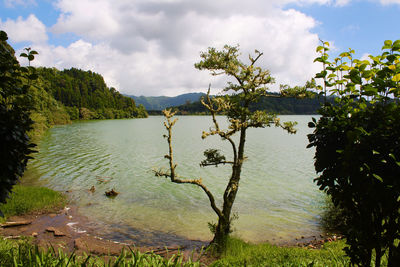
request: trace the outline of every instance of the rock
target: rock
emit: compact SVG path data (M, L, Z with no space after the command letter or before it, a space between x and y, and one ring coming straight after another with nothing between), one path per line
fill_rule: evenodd
M3 224L0 224L0 226L4 228L9 227L13 227L27 225L32 223L32 221L28 220L24 220L26 221L11 222L7 222Z
M88 190L93 193L94 193L96 189L95 189L94 185Z
M36 232L34 232L30 235L33 237L37 237L38 235L38 233Z
M105 192L105 195L108 197L114 197L118 195L120 193L118 192L113 189L110 190Z
M53 232L54 236L66 236L66 234L61 231L60 230L55 228L56 227L50 227L46 228L46 231L51 232Z
M110 241L102 240L97 239L88 237L87 236L85 237L81 237L74 240L74 248L77 250L87 251L89 253L97 255L107 255L116 256L120 254L122 249L127 249L125 245L121 244L116 244Z

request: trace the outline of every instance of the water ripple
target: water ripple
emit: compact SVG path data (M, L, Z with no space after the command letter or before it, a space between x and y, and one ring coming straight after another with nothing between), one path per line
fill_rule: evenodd
M70 190L70 196L80 207L82 211L102 225L106 225L119 238L125 235L136 235L134 229L139 229L148 233L161 232L175 236L182 236L203 240L210 238L206 223L216 219L205 195L199 188L189 185L175 185L164 179L154 177L153 168L168 165L163 157L167 152L167 146L162 136L164 132L161 117L151 117L145 120L122 120L87 122L53 128L40 144L40 151L29 166L41 173L41 181L58 190ZM306 149L309 117L305 116L285 117L299 121L299 133L295 135L287 135L277 128L251 129L248 133L246 148L247 159L244 165L241 183L234 209L239 215L239 219L234 225L237 234L246 240L258 242L273 238L279 239L291 238L319 231L318 219L320 215L321 195L312 181L314 177L313 160L313 151ZM174 146L179 175L190 178L202 178L205 183L217 197L217 203L221 204L221 197L230 173L230 166L203 168L198 166L203 157L202 151L211 147L218 148L228 157L232 156L230 144L221 142L220 138L211 137L206 140L200 138L201 131L209 128L209 117L180 117L174 132ZM112 188L120 192L117 198L109 199L104 196L104 192ZM103 184L96 177L108 177ZM93 194L87 190L94 185L96 190ZM220 117L221 125L226 125L224 118Z

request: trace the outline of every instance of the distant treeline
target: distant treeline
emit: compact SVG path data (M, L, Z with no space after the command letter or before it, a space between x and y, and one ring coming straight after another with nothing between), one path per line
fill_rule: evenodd
M46 129L53 125L69 123L72 120L109 119L124 118L147 117L148 115L144 107L135 105L135 101L131 98L123 96L114 88L107 87L102 76L96 73L89 71L85 71L74 68L61 71L54 68L45 68L41 67L35 69L38 75L37 79L31 82L31 86L28 93L31 97L32 104L31 117L35 122L34 127L30 134L34 138L40 137Z
M250 108L252 111L257 110L266 110L266 111L278 114L287 115L296 114L300 115L317 114L317 111L321 106L323 99L320 99L317 94L312 98L302 98L286 97L282 97L277 93L270 93L269 95L261 98L259 102L251 105ZM198 115L207 114L206 108L202 105L200 101L190 103L186 103L182 105L172 107L173 109L178 111L178 114L183 115ZM334 100L328 97L328 101L332 101ZM154 115L152 111L151 115Z
M174 106L178 106L183 104L192 102L199 101L200 97L206 95L203 93L188 93L182 94L174 97L162 96L143 96L125 95L134 99L137 104L141 104L148 110L156 111L160 111L168 107Z

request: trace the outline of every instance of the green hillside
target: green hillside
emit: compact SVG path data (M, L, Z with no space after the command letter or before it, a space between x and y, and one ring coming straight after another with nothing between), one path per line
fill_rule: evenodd
M321 107L321 100L316 96L313 98L306 98L302 99L291 97L282 97L277 93L270 93L270 95L261 98L259 102L251 105L250 108L252 111L257 110L265 110L273 113L285 115L298 114L298 115L317 114L317 110ZM174 106L173 109L178 110L178 114L184 115L195 114L206 114L206 110L202 104L198 100L197 102L187 103L182 105Z
M168 107L175 106L183 105L184 104L199 101L200 97L206 95L203 93L186 93L188 94L184 94L173 97L161 96L152 96L148 97L144 96L140 96L126 95L134 99L137 104L140 105L140 104L144 106L147 110L156 110L160 111Z

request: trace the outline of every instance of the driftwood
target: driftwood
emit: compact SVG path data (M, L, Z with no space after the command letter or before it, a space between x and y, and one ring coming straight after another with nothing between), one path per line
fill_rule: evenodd
M4 228L9 227L15 227L20 226L27 225L32 223L32 221L26 220L25 221L11 222L5 222L4 224L0 224L0 226Z

